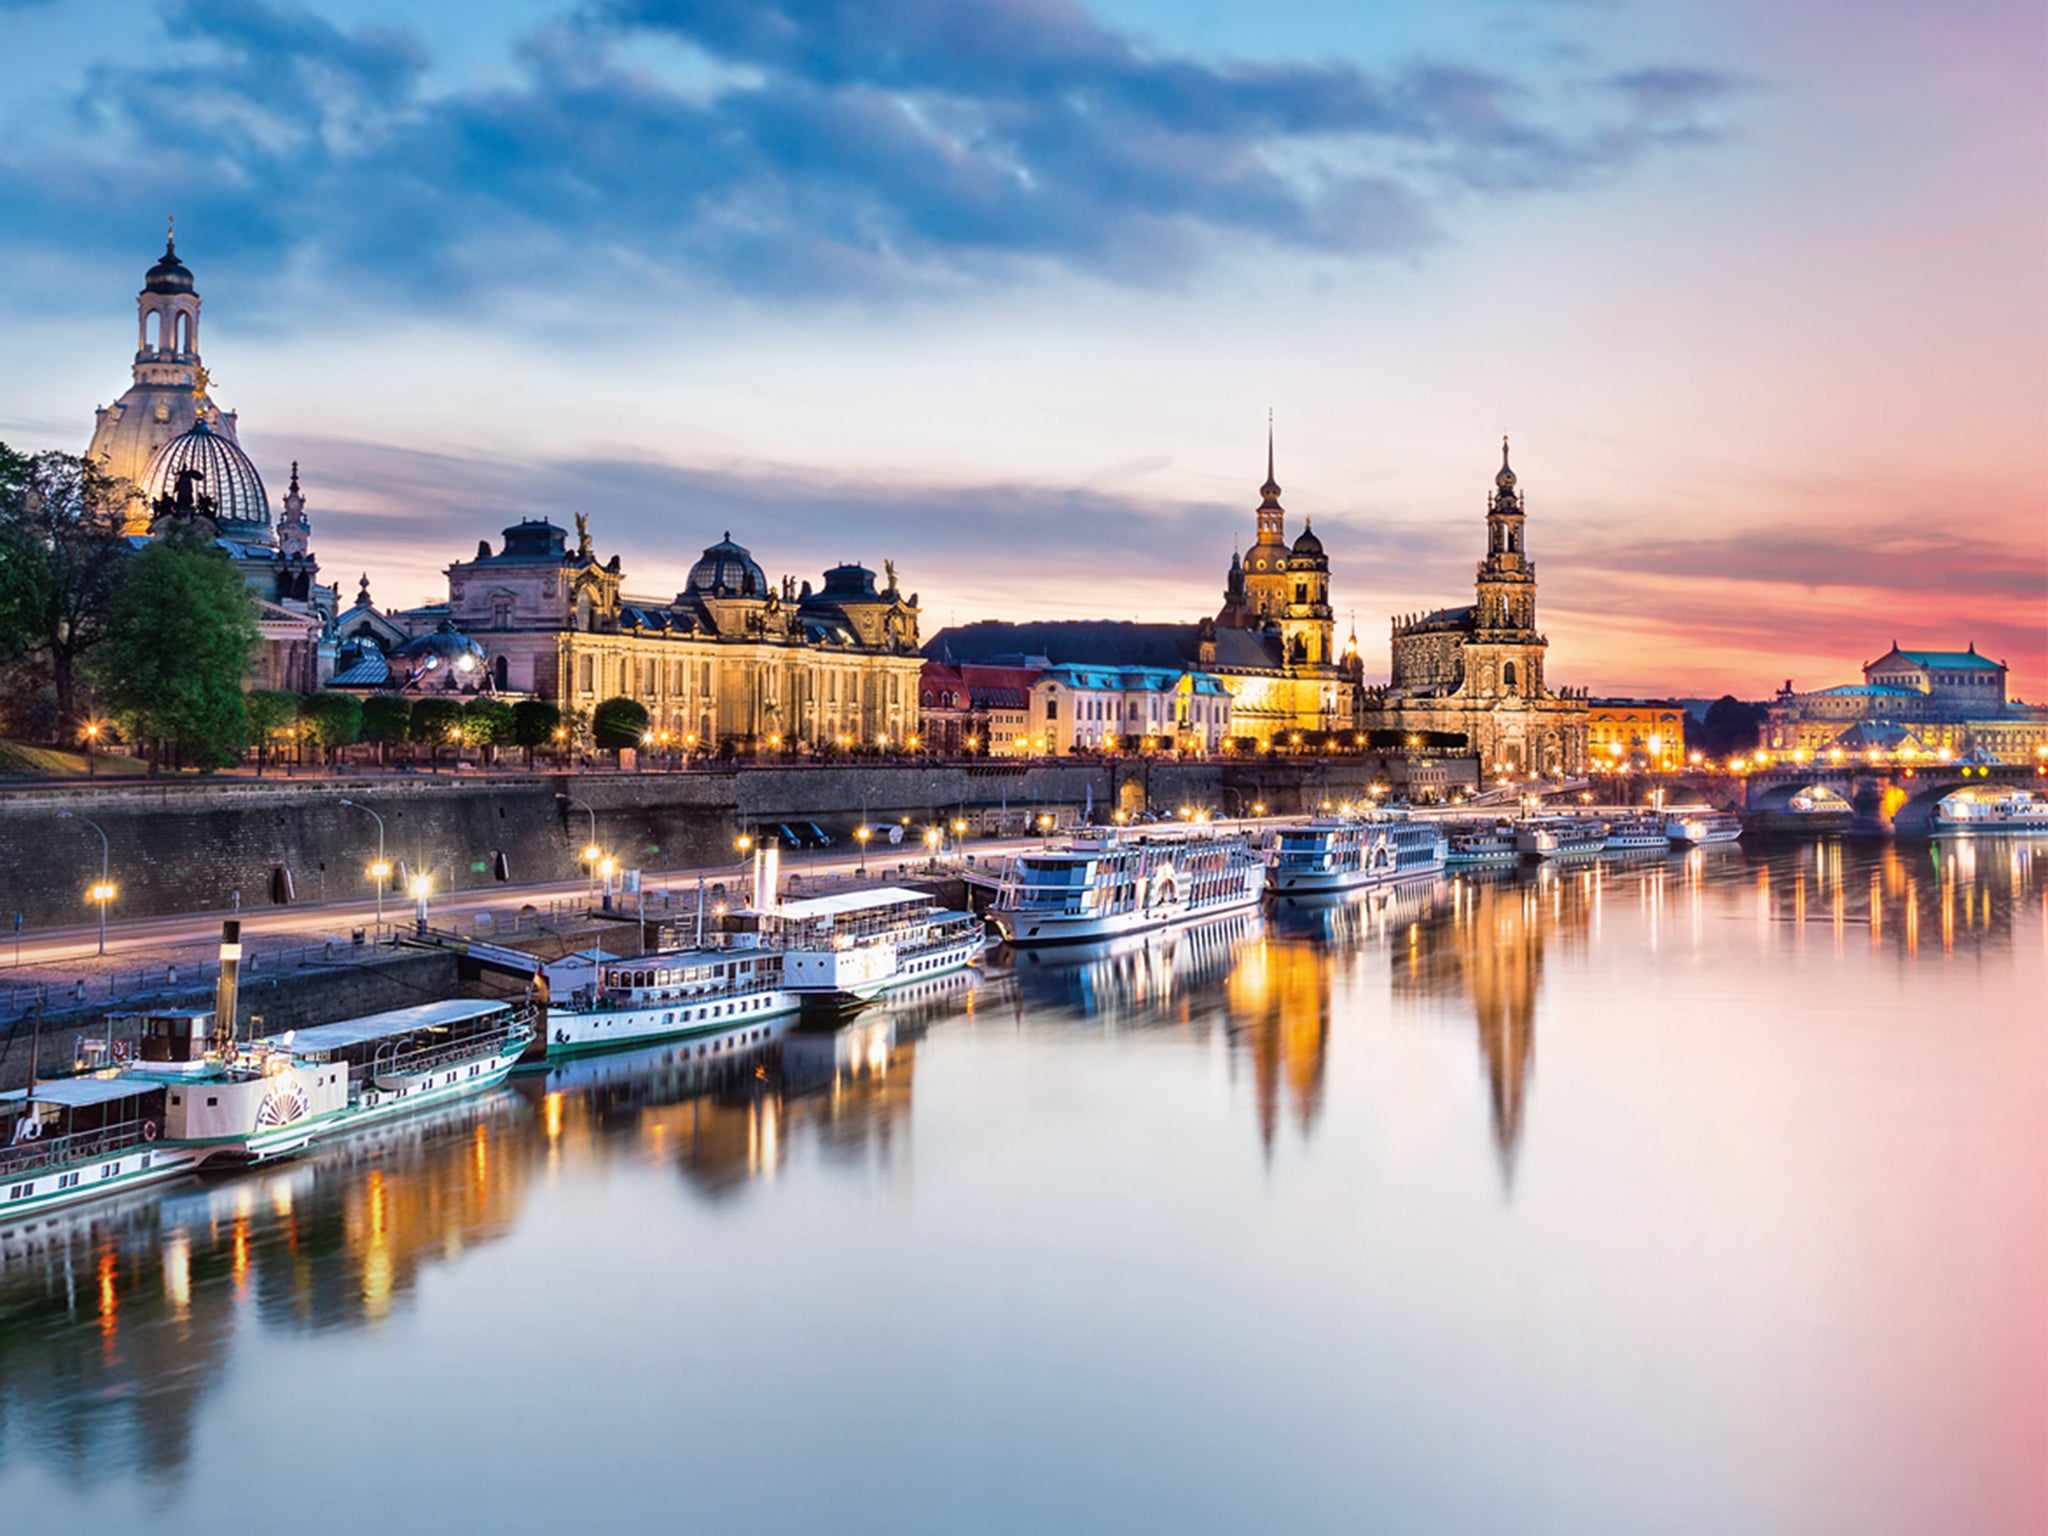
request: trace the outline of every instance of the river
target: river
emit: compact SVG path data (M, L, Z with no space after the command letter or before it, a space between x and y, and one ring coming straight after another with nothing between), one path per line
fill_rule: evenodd
M983 974L933 983L834 1032L767 1030L581 1062L277 1169L174 1187L0 1243L0 1507L19 1530L699 1530L711 1532L2040 1532L2048 1520L2048 849L1821 841L1451 878L1322 907L1287 907L1100 952L992 954Z

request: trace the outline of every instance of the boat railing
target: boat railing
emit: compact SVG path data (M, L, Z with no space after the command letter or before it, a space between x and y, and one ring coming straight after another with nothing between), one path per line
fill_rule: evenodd
M351 1078L369 1077L408 1076L431 1071L450 1063L501 1053L515 1035L523 1031L531 1033L534 1015L530 1009L522 1009L490 1027L442 1045L411 1051L398 1050L399 1041L389 1042L387 1048L380 1048L368 1065L350 1070Z
M131 1151L148 1138L144 1126L154 1122L129 1121L117 1126L52 1138L19 1141L0 1149L0 1181L53 1166Z

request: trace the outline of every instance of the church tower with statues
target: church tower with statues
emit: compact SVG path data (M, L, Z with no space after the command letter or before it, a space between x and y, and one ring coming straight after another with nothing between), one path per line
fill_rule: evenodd
M1502 461L1486 506L1487 550L1477 569L1474 604L1397 617L1392 623L1390 684L1366 697L1360 723L1367 729L1461 737L1478 756L1486 778L1532 775L1557 776L1583 771L1587 761L1588 719L1584 692L1550 690L1543 671L1547 640L1536 626L1536 572L1526 546L1526 505L1503 438Z
M257 600L262 649L252 663L250 685L310 693L333 672L337 593L319 585L298 465L294 462L282 520L275 523L263 478L239 442L237 413L217 408L198 346L201 303L192 272L178 257L173 236L167 236L164 254L147 272L137 303L137 348L131 366L131 385L113 405L99 408L87 453L106 476L127 486L126 533L139 540L179 523L200 527L234 558Z

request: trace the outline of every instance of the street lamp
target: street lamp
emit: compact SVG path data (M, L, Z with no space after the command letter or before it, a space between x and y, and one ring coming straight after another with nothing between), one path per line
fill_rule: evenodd
M79 820L92 827L100 836L103 854L100 880L88 890L88 898L98 905L99 915L98 954L105 955L106 905L116 894L116 889L109 879L109 848L107 834L95 820L69 811L57 811L58 818Z
M751 851L754 841L751 835L743 833L736 840L735 847L743 857Z
M867 845L872 835L872 829L864 824L857 827L854 834L859 847L859 863L858 874L865 876L865 854Z
M431 880L425 873L411 877L409 890L416 903L416 932L423 937L428 932L428 897L431 887Z
M96 762L95 747L102 730L101 725L97 720L87 722L83 732L86 743L86 753L88 761L88 775L89 781L96 779Z
M379 828L377 859L368 871L376 883L376 922L380 929L382 924L383 898L385 885L391 873L391 868L386 858L385 847L385 824L382 817L372 809L349 798L341 798L340 805L361 810L373 817Z

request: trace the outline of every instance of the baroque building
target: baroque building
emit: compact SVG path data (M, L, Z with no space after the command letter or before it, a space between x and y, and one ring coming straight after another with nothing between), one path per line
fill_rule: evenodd
M1362 668L1354 635L1340 652L1335 648L1329 558L1309 526L1289 545L1269 429L1268 473L1255 514L1255 540L1243 556L1232 554L1220 612L1193 623L1116 621L978 622L946 629L926 645L927 654L949 666L966 663L1040 669L1081 668L1095 679L1063 719L1046 708L1058 700L1058 689L1039 690L1029 737L1084 748L1165 731L1210 750L1227 734L1265 745L1292 732L1349 732L1353 726ZM1106 680L1119 672L1139 677L1129 690ZM1164 695L1173 705L1164 713L1141 702ZM1070 712L1077 703L1091 712L1083 721ZM1133 696L1112 705L1109 694Z
M1775 753L1823 755L1839 750L1860 755L1871 749L1976 757L2010 763L2034 762L2048 756L2048 708L2007 699L2007 666L1977 653L1973 642L1964 652L1901 649L1894 640L1888 652L1863 666L1864 682L1801 692L1788 680L1769 706L1763 744Z
M260 647L251 664L248 685L309 693L334 670L337 593L321 585L296 461L275 522L263 478L237 439L238 416L215 406L199 348L200 295L168 236L164 254L147 272L137 300L138 332L130 386L113 405L99 408L87 454L107 475L129 486L126 533L138 545L173 523L197 524L237 564L257 600Z
M1360 708L1360 727L1406 733L1437 732L1463 735L1489 773L1576 774L1588 765L1587 703L1583 691L1551 690L1543 673L1547 639L1536 627L1536 574L1526 546L1526 509L1504 438L1502 463L1486 508L1487 552L1477 568L1474 603L1395 619L1391 625L1391 681L1365 698Z
M629 595L620 556L598 557L585 516L577 514L575 538L547 519L527 519L503 530L500 546L481 540L474 557L447 566L447 602L380 615L364 596L342 619L343 636L356 651L338 686L463 691L472 686L553 700L568 712L587 711L605 698L630 697L648 708L651 729L670 751L901 746L918 729L918 597L902 594L892 562L885 562L885 586L864 566L847 562L826 571L819 587L787 577L772 583L747 549L727 535L704 551L672 599ZM391 646L393 625L410 637L443 636L450 655L461 659L456 642L480 646L482 662L474 685L451 667L425 672L401 665L412 645Z

